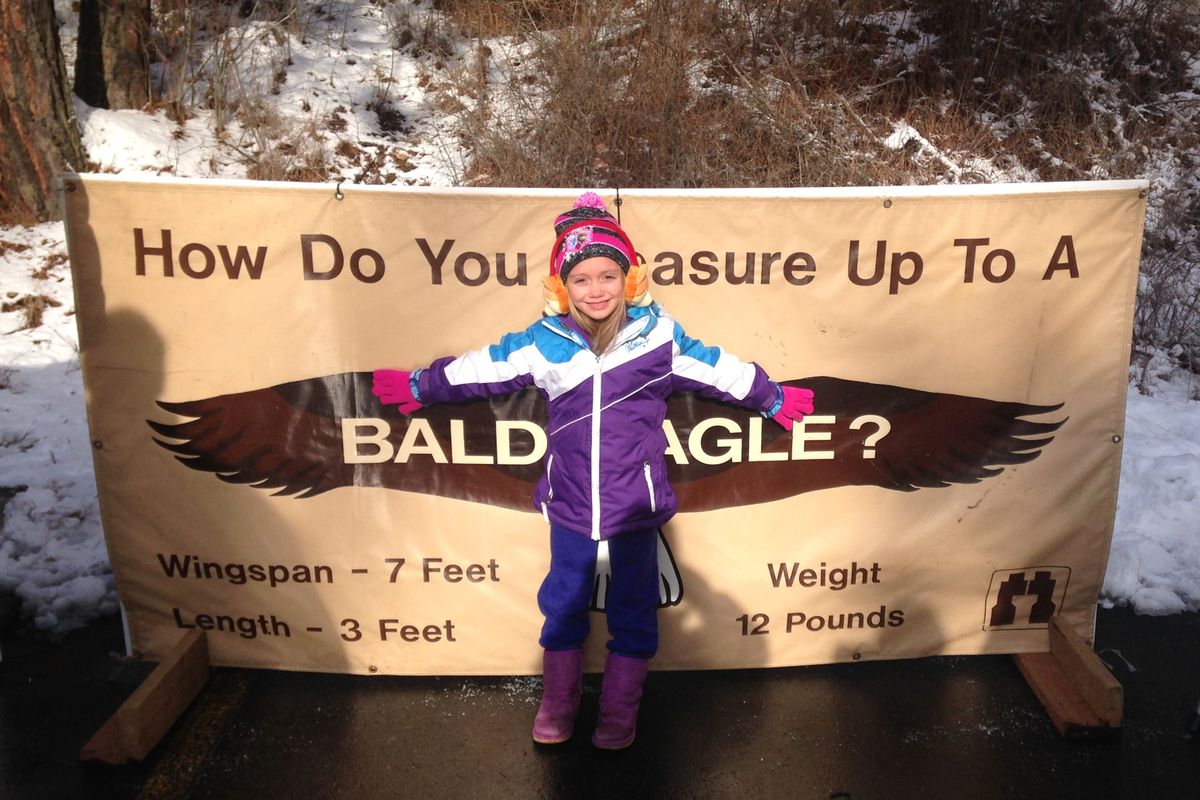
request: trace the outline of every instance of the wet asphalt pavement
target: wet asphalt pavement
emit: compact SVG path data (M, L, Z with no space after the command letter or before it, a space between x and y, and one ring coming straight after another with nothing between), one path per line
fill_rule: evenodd
M1118 742L1082 743L1063 740L1008 656L954 657L767 670L650 673L635 745L623 753L597 752L588 741L596 713L597 676L586 678L584 705L575 738L561 746L535 746L528 736L541 681L534 678L436 678L368 677L221 669L146 762L117 767L78 763L79 749L154 666L123 660L119 619L105 618L56 642L8 627L0 649L0 799L57 798L471 798L850 798L1200 798L1200 741L1184 731L1200 699L1200 613L1142 618L1123 608L1100 611L1096 647L1125 689L1125 723Z

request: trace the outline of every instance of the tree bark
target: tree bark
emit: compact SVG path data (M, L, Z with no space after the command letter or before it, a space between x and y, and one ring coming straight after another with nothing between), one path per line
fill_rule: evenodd
M147 36L150 18L150 0L81 0L74 91L88 105L99 108L134 109L145 107L150 98L149 89Z
M58 171L84 169L85 155L76 125L59 44L57 23L52 0L4 0L0 5L0 224L19 224L59 217L61 213L54 194L53 179Z

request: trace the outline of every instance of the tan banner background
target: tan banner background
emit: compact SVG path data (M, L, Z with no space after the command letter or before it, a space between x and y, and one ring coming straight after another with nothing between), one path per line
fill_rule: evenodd
M1119 471L1128 357L1146 186L1141 181L1027 186L754 192L621 191L623 225L652 269L654 297L694 336L761 365L778 381L821 377L816 417L791 437L731 412L716 423L679 423L677 462L716 462L706 480L678 488L700 512L682 512L663 530L680 587L661 615L660 669L774 666L931 655L1025 652L1044 648L1047 614L1058 613L1089 637L1111 537ZM379 367L412 368L495 341L537 319L554 215L571 206L575 191L396 190L317 186L65 176L63 186L100 502L111 560L135 650L159 659L184 628L207 628L213 663L286 669L399 674L525 674L539 671L537 588L548 564L547 526L539 515L498 498L525 492L522 469L466 463L495 460L495 421L456 423L456 408L431 409L426 429L386 413L362 390L361 375ZM1037 441L1026 464L995 461L1011 438ZM590 659L600 663L604 616L595 613ZM507 434L518 462L531 434ZM436 439L456 424L465 424L465 441Z

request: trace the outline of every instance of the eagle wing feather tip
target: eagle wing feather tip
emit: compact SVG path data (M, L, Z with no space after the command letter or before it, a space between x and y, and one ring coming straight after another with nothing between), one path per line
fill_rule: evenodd
M179 439L186 439L186 437L179 435L174 432L178 426L172 423L164 423L149 419L144 420L150 428L160 435L168 438Z
M163 409L171 413L181 416L196 418L200 418L204 414L192 411L197 401L188 401L176 402L159 400L155 403Z
M190 441L183 439L179 443L167 442L154 438L154 442L165 449L178 455L196 456L190 446Z

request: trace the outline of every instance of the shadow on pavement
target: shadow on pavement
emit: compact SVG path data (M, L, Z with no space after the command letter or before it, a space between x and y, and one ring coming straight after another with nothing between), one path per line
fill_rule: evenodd
M1063 741L1008 656L946 657L781 669L650 673L636 744L619 753L594 751L587 738L595 719L596 676L587 676L584 710L573 740L551 748L532 744L528 732L540 688L539 678L443 678L371 677L222 669L146 763L115 768L79 764L77 751L153 666L121 659L120 621L110 616L54 642L30 633L5 632L0 665L0 798L190 798L496 797L813 798L1094 798L1192 797L1200 783L1200 741L1184 732L1200 694L1200 614L1140 617L1123 608L1099 612L1097 649L1126 689L1125 725L1119 743L1082 744Z

